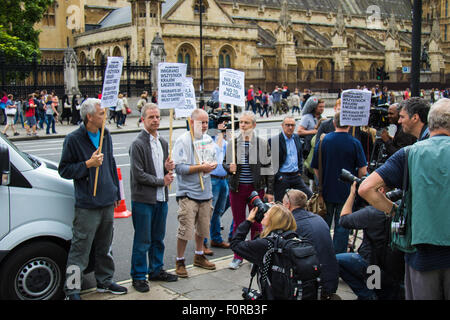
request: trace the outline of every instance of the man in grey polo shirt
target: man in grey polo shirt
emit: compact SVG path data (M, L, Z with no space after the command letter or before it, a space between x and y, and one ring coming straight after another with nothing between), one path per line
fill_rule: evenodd
M209 237L209 229L212 211L212 190L210 172L217 167L217 163L215 159L215 150L212 138L206 134L208 127L208 115L203 109L197 109L193 111L189 125L193 131L193 135L194 139L191 138L191 132L187 131L176 140L173 150L173 158L175 165L175 169L177 176L177 188L176 195L179 206L178 213L179 228L177 234L177 247L176 272L179 277L189 277L185 267L185 260L184 255L188 240L193 240L195 230L195 239L196 247L194 259L194 266L212 270L215 269L215 264L208 261L204 254L203 247L203 239ZM202 191L201 180L203 181L203 189Z

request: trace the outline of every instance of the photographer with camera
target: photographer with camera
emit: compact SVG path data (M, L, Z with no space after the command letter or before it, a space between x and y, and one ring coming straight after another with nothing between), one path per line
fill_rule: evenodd
M280 231L295 231L297 227L294 217L289 210L281 205L273 205L266 211L260 209L257 205L251 210L247 219L240 224L235 231L231 243L231 249L237 254L257 266L257 276L258 284L261 294L258 298L269 299L267 290L269 285L266 278L261 279L262 273L269 271L263 269L264 262L263 260L268 250L270 241L266 237L270 236L273 232ZM255 223L261 223L264 227L264 229L258 238L250 241L246 241L247 234Z
M270 203L273 199L273 181L274 177L271 167L271 159L270 148L267 141L257 136L254 130L256 126L256 121L255 114L249 110L242 113L239 122L239 126L240 134L235 139L236 150L234 160L232 156L232 148L227 148L223 166L229 174L230 203L233 216L235 230L240 223L245 220L247 204L250 210L253 208L252 204L248 204L247 200L252 191L256 191L262 199L266 197ZM229 267L232 269L238 269L242 263L242 259L239 255L235 254L234 258ZM252 227L251 235L253 239L261 230L261 224L255 223Z
M376 208L391 216L397 217L400 211L408 219L392 233L393 239L401 239L408 253L405 253L405 299L410 300L416 299L420 300L429 299L435 300L450 299L450 220L449 216L450 198L448 194L450 163L450 99L441 99L430 108L427 121L430 132L430 138L425 140L419 139L426 135L424 130L420 128L419 121L423 123L423 117L416 113L403 119L408 121L408 126L403 125L405 132L410 128L415 128L416 136L420 141L411 146L400 149L362 183L359 189L359 194ZM385 186L401 188L406 180L406 194L405 208L399 208L382 194L376 190ZM411 108L405 110L409 115L412 109L425 109L419 98L414 97Z
M396 103L389 106L388 111L388 119L390 124L396 125L396 131L394 137L389 136L389 134L386 128L382 131L381 136L385 146L387 155L388 157L392 156L395 152L404 147L415 143L417 139L412 135L404 132L402 126L399 122L399 114L401 107L399 103Z
M371 206L366 206L354 212L353 209L357 195L357 186L362 181L354 176L352 180L359 180L352 183L350 194L345 203L342 209L339 222L341 226L347 229L363 229L363 239L357 253L342 253L335 255L339 264L339 274L343 281L347 283L360 300L396 300L404 298L404 293L401 288L404 275L404 260L402 252L390 249L390 238L389 234L391 226L391 218L385 215L382 211L378 210ZM381 271L381 286L380 290L370 289L367 286L367 279L370 273L367 273L367 267L371 265L375 265L379 267ZM385 194L385 188L381 188L378 192Z
M310 241L316 250L321 267L321 272L320 277L323 286L321 300L341 300L335 293L338 287L339 277L339 268L334 250L333 243L330 234L330 229L324 220L318 215L306 210L307 197L305 193L299 190L292 189L288 189L285 194L283 200L283 205L293 213L297 226L297 235Z

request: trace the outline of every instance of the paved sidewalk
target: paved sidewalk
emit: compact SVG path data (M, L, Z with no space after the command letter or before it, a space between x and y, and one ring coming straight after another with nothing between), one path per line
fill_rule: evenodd
M169 283L157 281L158 282L150 281L150 291L146 293L142 293L138 292L134 289L130 280L123 281L118 283L128 288L128 293L124 295L115 295L107 293L97 293L94 288L82 292L82 299L85 300L242 300L242 287L248 287L250 276L251 264L245 260L240 269L236 270L228 269L228 264L232 261L233 255L224 257L212 260L216 265L216 270L206 270L191 265L186 267L189 274L188 278L179 278L178 281ZM340 279L337 294L344 300L355 300L356 297L348 286ZM254 279L252 287L257 288L256 280ZM172 274L175 270L167 270Z

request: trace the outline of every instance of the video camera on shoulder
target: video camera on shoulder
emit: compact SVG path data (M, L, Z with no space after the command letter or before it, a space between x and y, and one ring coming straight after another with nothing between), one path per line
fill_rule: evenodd
M368 126L369 126L378 130L385 128L386 128L390 125L388 117L388 111L389 105L387 104L382 104L384 105L380 105L371 107L370 112Z
M225 129L222 129L222 131L230 130L232 128L231 121L231 115L220 111L216 113L215 114L212 110L208 113L209 117L209 123L208 128L211 129L217 129L219 124L225 122L227 123ZM239 128L239 121L237 117L235 115L235 128Z

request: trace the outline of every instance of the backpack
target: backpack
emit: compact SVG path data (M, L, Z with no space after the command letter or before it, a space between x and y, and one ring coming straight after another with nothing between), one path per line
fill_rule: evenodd
M320 272L321 274L320 265L315 249L311 242L303 238L299 238L295 232L291 231L284 232L279 230L271 233L267 238L269 244L269 248L263 259L260 281L263 298L269 300L320 300L321 293Z

